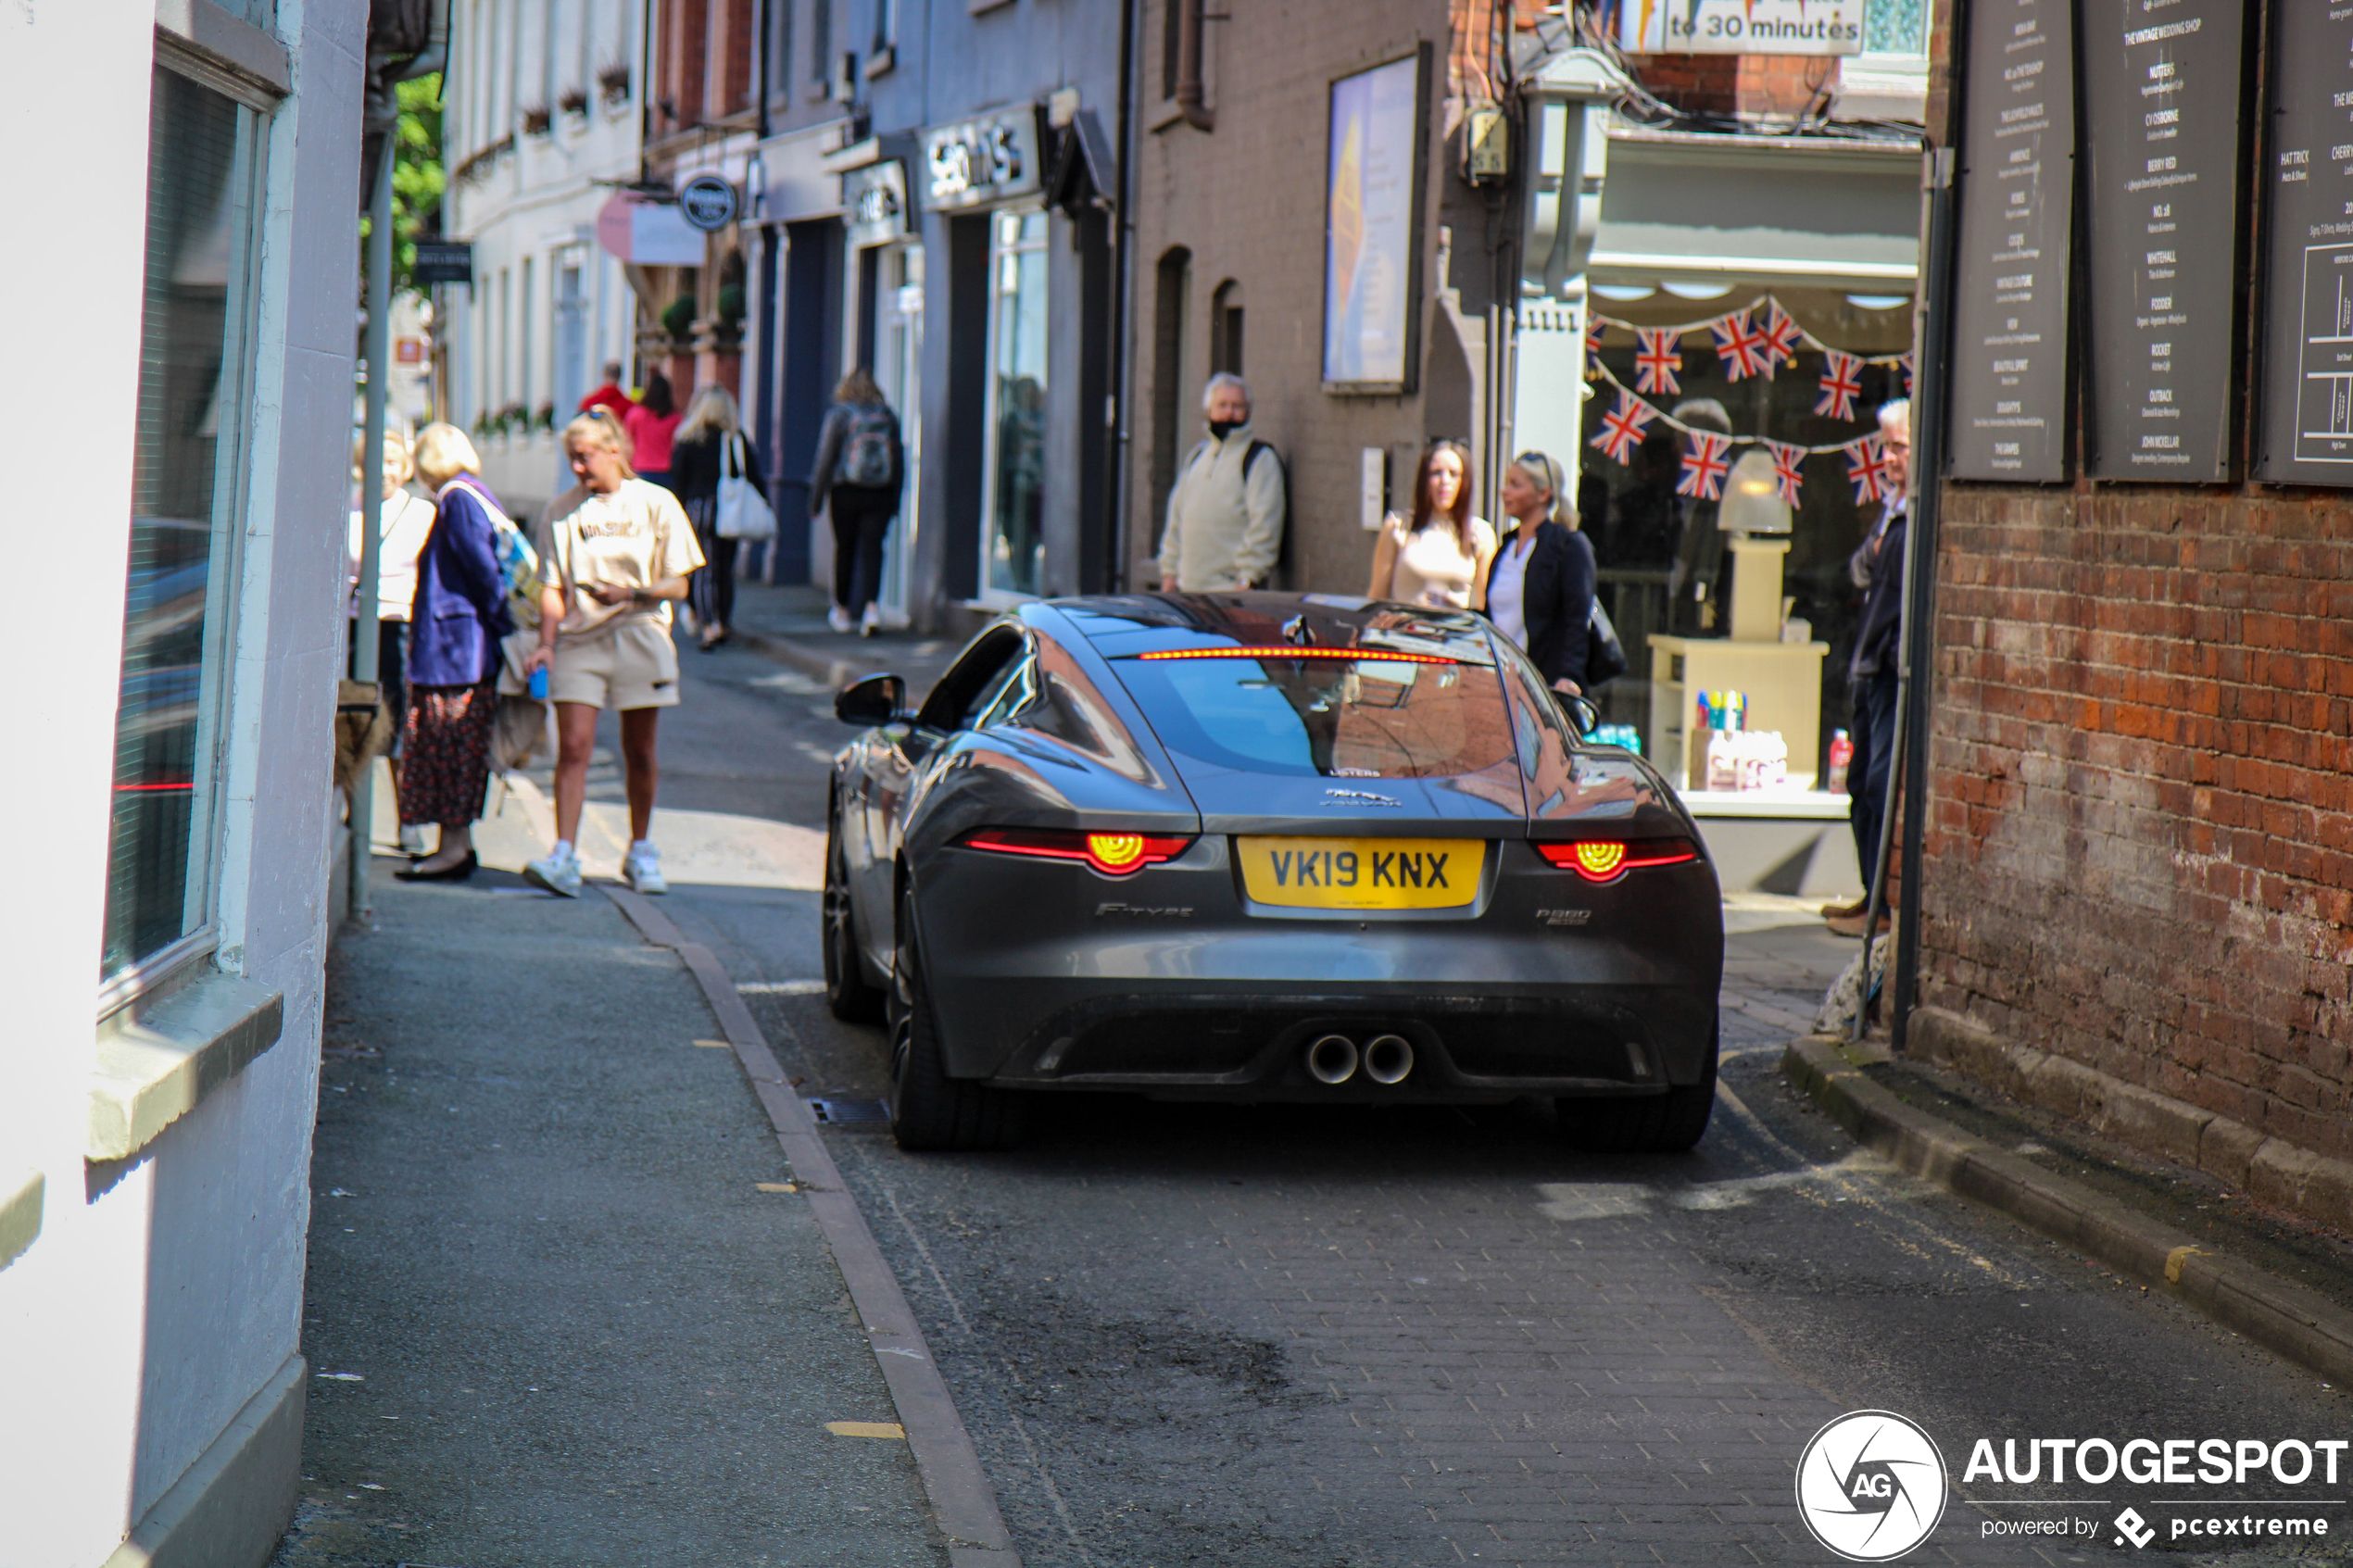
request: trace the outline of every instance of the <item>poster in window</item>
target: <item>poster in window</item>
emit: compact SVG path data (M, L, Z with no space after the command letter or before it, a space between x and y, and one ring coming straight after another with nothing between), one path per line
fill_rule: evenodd
M1416 379L1420 289L1419 199L1426 174L1423 104L1428 46L1416 55L1337 80L1331 84L1326 219L1327 239L1323 377L1328 393L1411 393Z

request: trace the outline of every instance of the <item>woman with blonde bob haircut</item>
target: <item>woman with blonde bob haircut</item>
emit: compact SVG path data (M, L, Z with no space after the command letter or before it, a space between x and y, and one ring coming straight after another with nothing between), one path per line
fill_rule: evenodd
M578 484L550 504L538 530L541 599L538 645L523 660L526 675L546 668L557 716L559 748L555 778L558 840L548 854L525 867L526 879L554 894L578 897L584 875L574 848L599 712L609 706L618 711L633 839L622 868L625 881L641 894L667 892L649 830L658 778L656 741L659 710L678 702L678 667L671 633L673 602L686 597L690 575L705 563L685 513L673 493L633 473L624 433L601 408L568 423L563 444Z
M486 791L500 640L515 629L499 558L499 529L512 525L479 477L479 459L464 433L444 422L422 430L416 444L417 471L434 491L435 514L417 563L408 665L409 697L401 745L404 761L398 808L404 831L433 822L441 827L437 851L396 874L405 880L464 880L477 866L470 828L480 814Z

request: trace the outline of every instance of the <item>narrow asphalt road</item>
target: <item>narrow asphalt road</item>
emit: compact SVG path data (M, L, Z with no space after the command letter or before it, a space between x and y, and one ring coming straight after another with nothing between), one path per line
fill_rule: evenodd
M1233 1109L1078 1096L1050 1102L1022 1150L991 1156L905 1155L856 1113L887 1093L881 1033L833 1022L819 997L814 887L678 885L664 910L729 966L804 1095L844 1102L834 1146L947 1374L1030 1565L1829 1562L1792 1504L1792 1475L1808 1436L1843 1411L1889 1409L1917 1421L1943 1445L1956 1496L1916 1562L2084 1562L2123 1552L2108 1522L2129 1505L2160 1528L2151 1550L2208 1543L2169 1538L2170 1520L2214 1506L2277 1513L2282 1500L2334 1499L2325 1559L2353 1524L2342 1488L1961 1480L1977 1439L2330 1437L2347 1424L2343 1397L2171 1303L1876 1161L1780 1086L1777 1057L1853 949L1783 911L1731 911L1722 1098L1706 1141L1688 1157L1604 1160L1567 1151L1533 1110ZM824 690L751 654L686 655L685 706L664 721L664 804L822 829L825 759L843 738ZM2234 1564L2316 1560L2265 1544L2229 1556ZM2069 1520L2070 1537L2017 1535L2018 1521Z

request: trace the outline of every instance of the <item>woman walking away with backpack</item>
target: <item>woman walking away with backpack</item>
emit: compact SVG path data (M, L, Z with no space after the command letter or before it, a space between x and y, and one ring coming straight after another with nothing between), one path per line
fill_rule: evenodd
M737 401L724 386L712 382L698 389L675 434L670 474L671 487L682 502L708 565L693 577L691 600L702 651L711 652L727 639L735 596L735 571L739 538L719 533L722 479L746 477L755 492L765 494L766 483L756 452L743 434Z
M879 627L878 595L885 539L899 506L903 476L903 450L899 421L868 370L859 366L841 380L823 430L811 483L811 515L813 519L830 505L835 540L834 604L828 619L836 631L872 636Z

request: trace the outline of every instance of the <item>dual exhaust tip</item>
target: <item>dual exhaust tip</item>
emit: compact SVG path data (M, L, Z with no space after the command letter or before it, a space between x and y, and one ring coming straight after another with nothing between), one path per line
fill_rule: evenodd
M1306 1048L1305 1062L1310 1074L1321 1084L1337 1086L1349 1081L1361 1069L1368 1078L1385 1086L1400 1084L1412 1073L1416 1056L1410 1042L1394 1033L1376 1035L1360 1048L1353 1040L1340 1034L1327 1034L1314 1040Z

